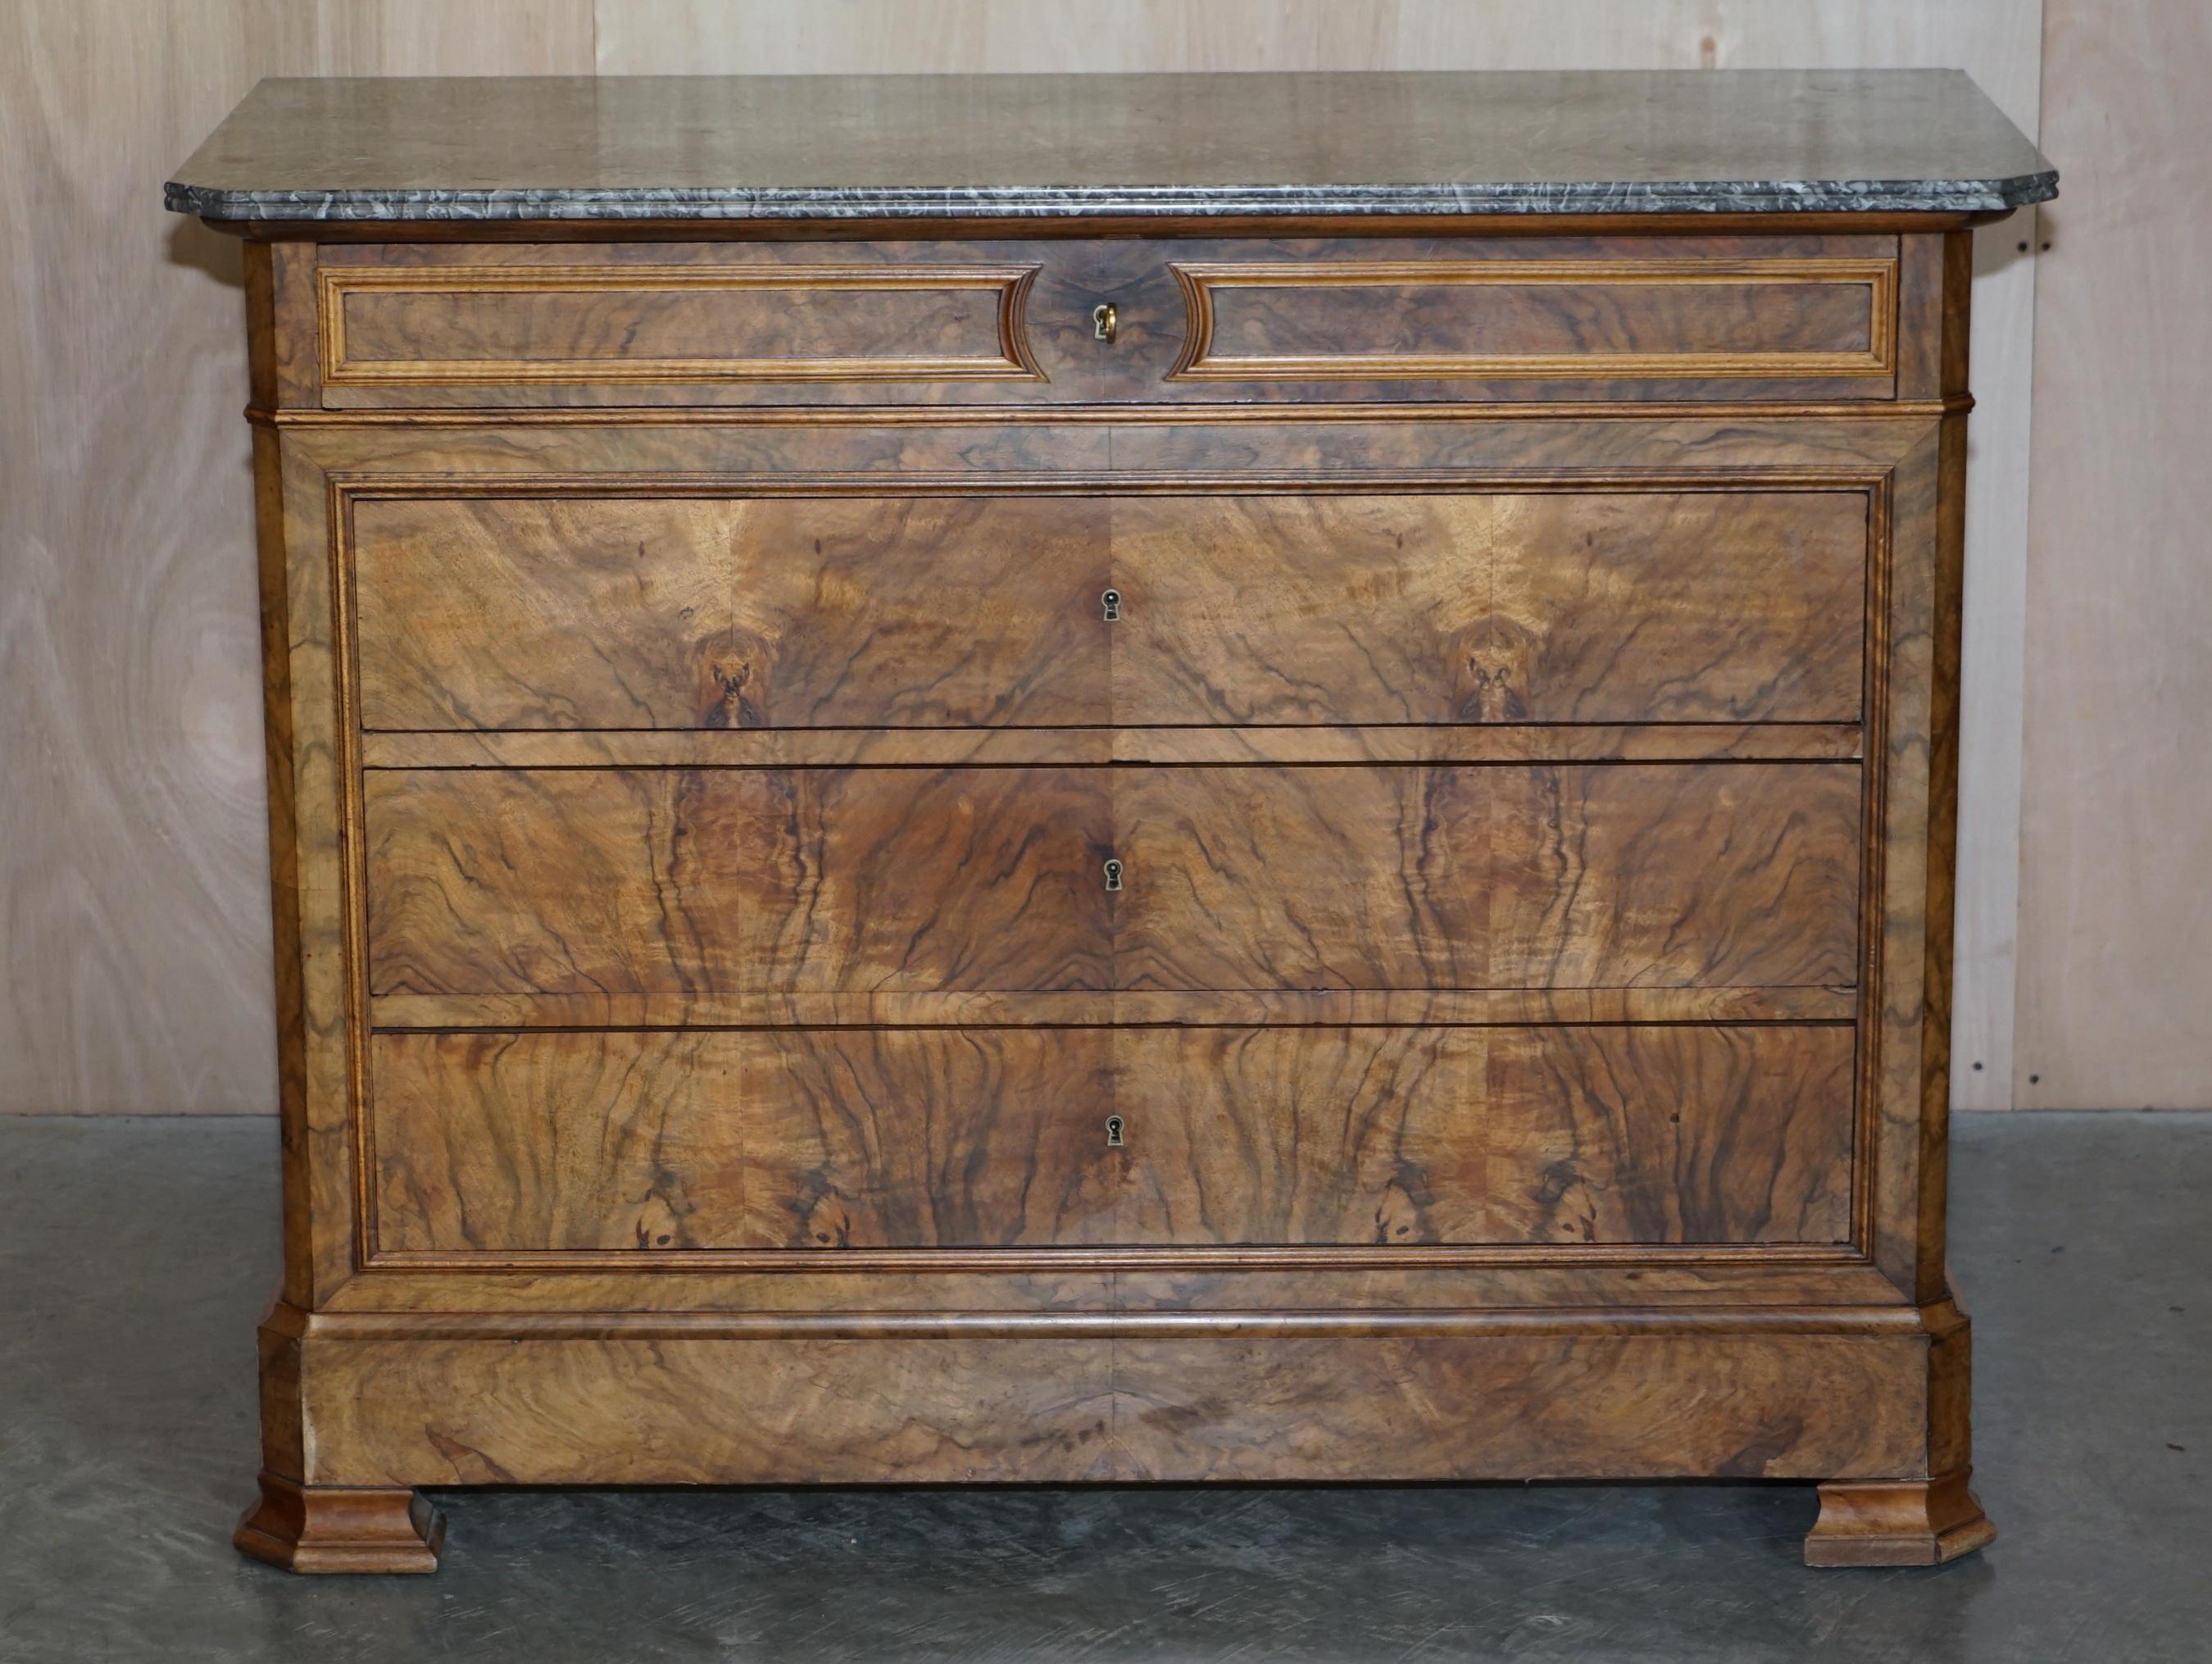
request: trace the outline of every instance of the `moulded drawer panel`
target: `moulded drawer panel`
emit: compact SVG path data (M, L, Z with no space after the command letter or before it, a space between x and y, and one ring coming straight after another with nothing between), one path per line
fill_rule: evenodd
M1849 1026L750 1030L380 1034L371 1047L380 1249L386 1253L636 1253L639 1265L666 1252L1070 1246L1361 1246L1832 1243L1848 1235L1853 1053Z
M1852 763L1667 765L370 771L366 787L369 990L374 995L681 996L700 994L1131 990L1835 987L1856 982L1860 770Z
M1100 876L1110 816L1106 771L1040 769L495 770L369 771L366 782L368 975L372 994L615 994L1053 990L1106 988L1111 971L1108 901Z
M1107 654L1098 598L1107 582L1105 504L1101 499L717 497L599 496L371 498L354 507L362 722L368 729L1058 726L1109 721Z
M1116 1039L1115 1111L1124 1118L1129 1172L1121 1240L1152 1243L1557 1244L1837 1242L1849 1235L1853 1029L1837 1027L1168 1028L1128 1030Z
M483 390L562 384L617 386L861 384L912 397L914 384L1043 381L1024 338L1021 306L1036 265L951 255L904 265L874 257L840 259L834 245L817 245L814 257L728 261L592 258L571 265L495 263L380 265L325 262L319 275L323 384L330 391L420 387Z
M1181 404L1528 400L1888 400L1897 387L1899 262L1894 235L1800 234L1754 236L1061 238L969 241L327 244L319 250L315 297L321 402L329 408L434 406Z
M1868 518L1865 495L1855 492L1562 491L1559 492L1125 497L1112 507L1113 572L1126 616L1112 639L1116 720L1132 723L1852 722L1860 715Z
M1127 862L1124 893L1115 898L1114 963L1117 986L1135 989L1493 989L1833 985L1856 983L1860 813L1859 769L1850 763L1127 769L1115 777L1115 849Z
M1116 1171L1097 1159L1110 1106L1110 1030L860 1029L379 1035L372 1050L380 1247L395 1251L817 1248L1035 1246L1110 1240L1116 1206Z
M1219 381L1412 381L1462 379L1853 375L1886 381L1894 374L1895 258L1735 259L1643 258L1514 260L1438 252L1428 259L1398 260L1349 256L1279 262L1238 259L1171 262L1190 305L1192 329L1176 379Z
M368 498L354 507L362 723L369 729L1024 727L1106 725L1856 721L1860 715L1867 533L1863 492L1576 491L1559 492L894 498L548 497ZM1101 605L1109 586L1120 598L1114 623Z

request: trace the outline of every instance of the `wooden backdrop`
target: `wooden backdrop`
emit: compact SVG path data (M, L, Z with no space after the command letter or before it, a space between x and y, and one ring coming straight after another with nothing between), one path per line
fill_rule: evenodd
M160 211L161 180L262 75L1960 65L2032 134L2039 128L2068 178L2067 241L2044 255L2033 214L1983 235L1978 281L1962 865L1958 1101L1972 1106L2211 1103L2212 886L2199 879L2212 832L2212 772L2182 755L2212 704L2203 549L2212 474L2195 460L2209 322L2194 294L2212 229L2200 156L2212 121L2197 87L2212 64L2206 9L2189 0L10 0L0 11L0 208L11 233L0 267L0 1112L179 1112L268 1110L274 1100L240 282L235 245Z

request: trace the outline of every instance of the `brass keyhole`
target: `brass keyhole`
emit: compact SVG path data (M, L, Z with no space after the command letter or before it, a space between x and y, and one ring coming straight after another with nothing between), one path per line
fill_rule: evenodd
M1109 588L1103 592L1101 598L1103 619L1107 622L1118 622L1121 617L1122 597L1118 589Z
M1091 314L1095 339L1110 344L1115 341L1117 331L1117 314L1115 307L1110 302L1102 302L1094 308Z
M1117 858L1109 858L1103 862L1105 889L1109 892L1120 892L1123 887L1122 882L1125 864Z
M1124 1118L1115 1114L1107 1118L1105 1123L1106 1142L1109 1148L1122 1148L1125 1143L1124 1133L1125 1126Z

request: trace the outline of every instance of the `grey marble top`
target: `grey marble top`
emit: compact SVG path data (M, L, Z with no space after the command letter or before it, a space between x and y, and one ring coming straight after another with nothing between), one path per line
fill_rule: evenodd
M1068 75L1065 76L264 80L176 174L167 205L214 220L513 220L1547 213L2001 210L2056 195L2056 171L1962 72L1945 70Z

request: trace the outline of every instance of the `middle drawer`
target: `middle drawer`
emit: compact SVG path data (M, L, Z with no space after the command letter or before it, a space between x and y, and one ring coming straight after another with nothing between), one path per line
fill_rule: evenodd
M373 731L1560 722L1854 722L1860 717L1868 499L1852 490L1530 490L1522 491L840 497L404 497L363 498L352 509L360 723Z
M1091 990L1431 990L1841 986L1855 983L1861 771L1850 762L1119 767L369 770L364 789L368 990L376 997L1045 992Z

